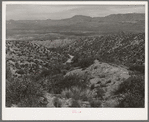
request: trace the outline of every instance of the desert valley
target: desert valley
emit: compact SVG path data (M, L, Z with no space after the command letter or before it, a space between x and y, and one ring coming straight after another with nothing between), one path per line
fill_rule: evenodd
M50 19L42 20L7 20L6 25L6 33L7 31L6 40L6 106L9 107L78 107L119 108L144 108L144 99L145 93L144 89L145 67L145 13L129 13L127 14L113 14L103 17L93 17L81 15L76 15L70 18L55 20Z

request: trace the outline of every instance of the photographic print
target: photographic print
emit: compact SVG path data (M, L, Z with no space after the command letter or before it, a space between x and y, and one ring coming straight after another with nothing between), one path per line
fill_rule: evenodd
M3 14L5 18L4 22L5 26L3 41L5 54L3 54L5 71L3 86L4 91L3 102L4 108L11 110L36 109L55 111L60 110L69 110L74 115L80 116L80 119L85 119L81 114L84 110L93 109L91 110L111 109L130 109L132 108L146 110L146 90L147 86L146 81L147 62L146 52L148 44L146 41L147 37L147 16L146 2L131 2L133 3L127 2L102 2L72 2L67 2L10 2L6 2L4 7L5 13Z

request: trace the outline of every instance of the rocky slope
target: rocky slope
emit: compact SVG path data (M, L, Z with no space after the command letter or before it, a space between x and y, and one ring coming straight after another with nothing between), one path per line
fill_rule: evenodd
M83 37L79 39L74 40L67 45L60 46L56 46L56 48L51 48L42 44L32 41L7 41L6 51L7 69L6 83L7 87L6 89L7 93L6 105L9 107L11 106L26 107L30 106L31 107L144 107L144 74L138 70L132 71L129 66L134 65L143 66L145 54L144 55L145 45L145 35L142 33L136 34L128 33L130 34L122 33L118 33L120 34L115 34L97 37ZM65 63L69 57L68 58L67 54L74 56L72 61L69 63Z
M98 89L102 90L103 94L102 95L101 103L101 107L117 107L119 103L119 101L123 99L123 95L119 96L120 97L113 95L116 90L118 89L120 84L130 77L129 72L126 68L113 66L106 63L102 63L95 59L94 64L91 65L91 66L84 70L80 69L76 69L69 72L64 76L67 77L65 76L75 75L79 75L82 77L86 75L87 74L88 79L89 77L89 84L88 86L91 91L94 91L97 95L98 93ZM66 99L61 95L59 95L59 96L46 93L45 92L45 97L47 100L47 107L56 107L52 104L54 104L53 100L57 98L61 103L61 107L70 107L72 103L71 104L71 99L73 98ZM89 106L91 107L89 101L81 101L81 100L78 102L80 107Z

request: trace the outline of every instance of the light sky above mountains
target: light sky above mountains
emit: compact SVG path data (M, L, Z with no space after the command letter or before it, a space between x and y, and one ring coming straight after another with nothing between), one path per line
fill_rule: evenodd
M106 16L112 14L116 14L135 13L145 13L145 6L141 5L40 5L18 4L14 4L10 5L7 5L6 8L6 19L9 20L11 19L16 20L38 20L53 19L57 20L58 19L62 19L69 18L75 15L83 15L93 17L101 17Z

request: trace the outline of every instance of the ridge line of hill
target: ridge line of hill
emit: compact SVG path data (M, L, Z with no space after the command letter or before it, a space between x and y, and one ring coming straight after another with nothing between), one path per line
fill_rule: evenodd
M78 17L84 17L93 19L98 18L104 18L113 16L117 16L130 15L144 15L145 17L145 13L123 13L125 14L121 13L122 14L112 14L105 16L103 16L99 17L101 16L93 17L85 15L75 15L71 17L60 19L49 19L51 18L47 19L45 19L37 20L39 19L35 20L17 20L11 19L5 21L48 21L46 20L56 21L63 20L70 19Z

